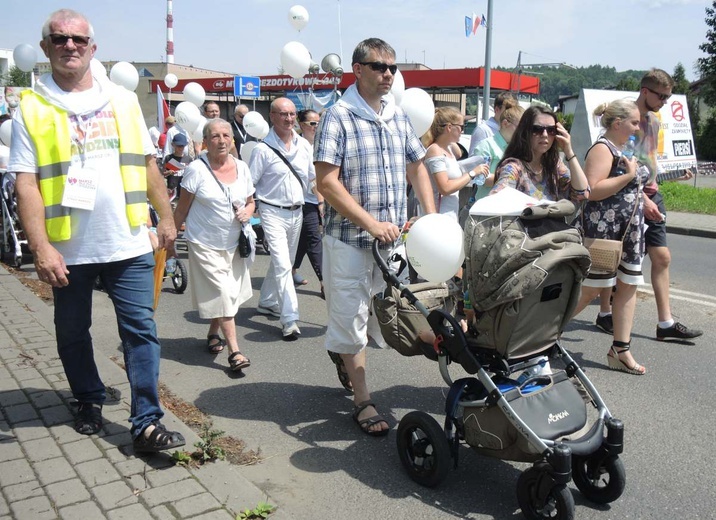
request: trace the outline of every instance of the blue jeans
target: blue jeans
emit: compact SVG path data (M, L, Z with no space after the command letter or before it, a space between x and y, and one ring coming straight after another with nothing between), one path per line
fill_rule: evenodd
M62 288L53 288L55 315L55 328L59 354L74 397L78 402L102 404L105 400L106 392L95 363L90 329L92 322L92 298L95 280L99 276L103 285L114 305L124 357L124 361L131 390L131 432L134 439L149 425L163 416L158 397L158 385L160 350L153 314L153 255L149 253L138 257L115 262L67 266L69 285Z

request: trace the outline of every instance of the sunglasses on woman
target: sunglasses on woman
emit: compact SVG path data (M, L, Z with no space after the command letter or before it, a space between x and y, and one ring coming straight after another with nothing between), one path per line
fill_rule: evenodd
M84 47L88 45L92 37L87 36L77 35L73 35L55 34L53 33L48 36L52 44L58 46L64 46L71 39L76 47Z
M316 121L306 121L301 123L301 124L305 124L310 126L312 127L316 127L318 124L318 122Z
M548 126L540 125L532 125L531 129L532 135L542 135L546 131L549 136L557 136L557 126L555 125Z

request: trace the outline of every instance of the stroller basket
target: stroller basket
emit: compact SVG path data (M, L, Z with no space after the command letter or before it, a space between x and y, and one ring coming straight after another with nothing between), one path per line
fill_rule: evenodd
M392 271L380 253L377 239L373 244L373 256L380 269L387 284L384 293L375 295L373 299L373 307L383 338L388 345L403 356L426 355L425 344L419 338L420 332L431 329L426 316L433 310L442 309L450 314L455 308L455 295L461 292L455 283L434 283L428 282L404 285Z

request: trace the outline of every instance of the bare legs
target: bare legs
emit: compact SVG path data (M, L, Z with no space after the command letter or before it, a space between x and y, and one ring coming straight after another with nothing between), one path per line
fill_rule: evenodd
M368 390L365 376L366 360L366 353L364 348L358 354L340 354L353 387L354 395L354 404L359 404L370 400L370 394ZM369 417L375 416L377 412L373 406L369 406L360 413L357 418L359 421ZM369 427L369 431L380 431L389 429L389 426L384 420Z
M651 283L654 291L659 321L664 322L672 319L669 297L670 279L669 268L671 260L671 256L668 247L658 247L650 246L647 250L651 263Z
M236 329L234 321L234 317L222 317L211 319L208 335L217 334L220 329L229 348L229 355L239 351ZM247 359L242 354L241 361Z

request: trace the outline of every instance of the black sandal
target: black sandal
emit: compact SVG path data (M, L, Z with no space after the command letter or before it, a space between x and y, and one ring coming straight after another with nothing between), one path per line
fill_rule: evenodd
M84 435L92 435L97 433L102 429L103 421L101 412L102 410L102 405L94 403L82 403L78 402L72 404L78 407L75 419L75 431Z
M217 354L223 351L226 343L219 335L215 334L211 334L207 336L207 348L209 352L213 354ZM216 343L212 343L213 340Z
M346 391L352 394L353 392L353 388L348 374L346 370L344 362L340 354L331 351L327 351L330 358L332 360L336 367L338 379Z
M251 365L249 358L245 357L239 350L230 354L228 358L229 363L231 371L238 371L248 367ZM237 358L241 355L244 359L241 361Z
M387 421L376 410L376 414L370 417L360 420L358 418L359 414L368 407L371 406L375 407L374 403L370 401L366 401L355 405L352 415L353 420L357 423L362 432L370 436L381 437L389 434L390 428L380 430L369 430L373 426L385 422L387 425Z
M167 431L164 425L159 422L155 422L153 431L150 433L149 437L145 437L144 430L133 442L133 446L135 453L154 453L183 446L185 445L185 438L178 432Z

